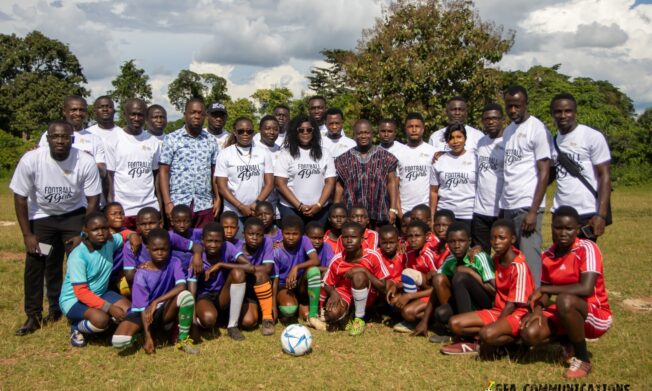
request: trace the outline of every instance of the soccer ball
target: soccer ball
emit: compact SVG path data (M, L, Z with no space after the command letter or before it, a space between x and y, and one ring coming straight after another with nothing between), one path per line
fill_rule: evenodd
M285 328L281 334L281 346L283 351L288 354L295 356L300 356L310 352L312 348L313 341L312 336L308 328L300 324L292 324Z

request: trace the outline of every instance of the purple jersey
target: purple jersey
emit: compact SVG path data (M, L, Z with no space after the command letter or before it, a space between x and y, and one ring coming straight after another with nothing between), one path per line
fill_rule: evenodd
M295 266L306 261L310 253L316 252L310 240L307 236L302 236L302 237L295 249L287 249L282 246L274 249L274 258L275 266L274 271L275 277L279 277L279 286L283 287L291 269ZM296 277L299 278L303 275L303 269L300 269Z
M202 241L203 229L199 228L190 228L187 236L184 236L171 230L169 231L171 238L173 235L177 235L182 238L190 240L195 244L202 245ZM184 272L187 272L193 256L193 253L188 251L172 249L172 255L180 259Z
M226 281L229 271L225 269L220 269L217 273L213 274L209 280L205 281L203 276L196 277L193 269L188 269L188 282L197 282L197 297L199 297L205 293L219 293L222 289ZM224 242L218 256L218 262L227 263L235 263L238 252L232 244L228 242ZM205 271L214 265L206 259L206 254L202 252L203 270Z
M246 246L243 240L241 248L236 248L238 252L242 252L242 255L252 264L256 266L265 264L269 263L274 264L274 258L273 245L271 239L267 237L264 237L262 245L259 247L255 253L251 255L247 255L245 252Z
M140 312L145 310L152 301L168 292L178 284L186 282L185 276L182 270L180 260L172 256L161 270L136 269L132 290L132 301L131 312Z
M243 248L245 244L245 240L235 238L231 241L226 240L233 245L236 249L236 250L241 251Z
M265 235L271 239L273 244L279 242L281 242L283 239L282 233L281 229L275 226L273 227L276 229L276 233L273 235Z
M116 249L113 255L113 265L110 278L108 283L112 284L117 281L123 269L123 249Z
M324 244L318 252L318 253L320 260L320 266L323 267L327 267L329 266L331 261L335 254L331 246L325 243Z
M139 251L134 255L132 251L131 244L127 241L123 247L123 270L133 270L143 263L151 260L150 255L145 245L141 245ZM190 252L193 246L193 242L175 233L172 232L169 234L170 238L170 249L173 251Z

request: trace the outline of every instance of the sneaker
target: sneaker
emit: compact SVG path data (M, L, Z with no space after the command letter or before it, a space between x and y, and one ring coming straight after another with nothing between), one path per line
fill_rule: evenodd
M346 325L345 326L344 330L348 332L352 329L353 325L353 318L349 318L349 319Z
M571 363L571 362L574 357L574 350L571 344L561 344L561 348L560 359L562 363L570 367Z
M245 339L245 337L242 333L238 327L228 327L227 329L227 333L231 339L235 340L236 341L241 341Z
M439 344L444 343L448 343L452 342L452 338L450 335L444 334L440 334L436 333L434 334L427 339L431 343L435 343Z
M72 328L71 326L70 341L72 346L75 347L82 347L86 346L87 342L83 334L73 326Z
M365 325L366 325L364 320L360 318L355 318L351 323L351 325L349 329L349 335L354 336L358 336L363 334L365 329Z
M262 323L261 334L264 336L270 336L274 334L275 333L275 329L273 320L263 320Z
M463 341L443 346L440 350L442 354L451 355L464 355L477 354L479 351L479 344L474 342L465 342Z
M308 325L317 330L322 331L326 331L328 326L326 322L323 321L317 317L312 317L308 318Z
M414 330L415 326L412 322L402 321L393 326L393 330L396 332L401 333L412 333Z
M568 379L576 379L585 377L591 372L592 366L590 362L584 362L579 359L573 356L570 361L570 365L569 369L565 372L564 377Z
M184 351L186 353L194 355L199 354L200 350L200 348L194 344L192 339L191 338L187 338L181 341L177 341L176 345L177 349Z

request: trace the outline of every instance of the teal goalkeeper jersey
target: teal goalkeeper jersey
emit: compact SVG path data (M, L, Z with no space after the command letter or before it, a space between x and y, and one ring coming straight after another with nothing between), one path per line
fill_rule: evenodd
M493 265L486 253L480 251L474 258L472 263L467 254L459 264L456 258L452 255L446 258L444 262L438 271L438 272L443 274L450 278L452 278L458 265L462 266L466 266L477 272L481 277L484 282L495 279Z

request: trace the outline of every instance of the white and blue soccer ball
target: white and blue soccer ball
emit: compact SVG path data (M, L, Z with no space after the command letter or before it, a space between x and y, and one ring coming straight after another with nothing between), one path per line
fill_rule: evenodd
M301 324L292 324L285 328L281 334L281 346L283 351L288 354L295 356L300 356L310 352L313 344L313 339L309 329Z

